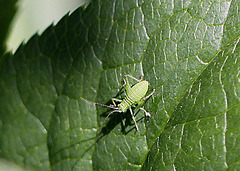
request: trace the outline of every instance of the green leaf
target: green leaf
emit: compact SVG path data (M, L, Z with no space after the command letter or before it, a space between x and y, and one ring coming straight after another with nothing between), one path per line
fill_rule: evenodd
M9 30L10 25L13 18L17 10L16 6L17 0L7 0L9 1L4 0L0 0L0 28L1 32L0 33L0 58L6 50L6 43L5 41L7 37Z
M239 1L178 1L174 2L148 1L100 1L95 1L85 10L79 9L69 16L65 16L56 26L50 26L41 36L35 35L26 45L22 45L14 55L6 54L0 64L0 157L14 162L19 165L30 167L37 170L172 170L216 170L235 169L239 168L239 137L238 116L240 97L239 33L238 28L240 23L238 10L240 6ZM144 105L145 109L151 113L151 118L144 117L143 111L134 110L140 131L136 131L129 112L123 114L115 113L110 116L106 117L111 110L87 101L83 99L110 105L112 97L123 98L122 89L123 77L126 73L138 78L142 76L150 82L149 93L154 87L157 91Z

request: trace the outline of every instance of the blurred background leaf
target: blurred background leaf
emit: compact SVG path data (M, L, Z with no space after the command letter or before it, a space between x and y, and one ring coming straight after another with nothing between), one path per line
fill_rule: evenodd
M9 35L6 42L7 50L15 52L18 47L23 41L26 42L37 32L40 34L52 23L56 24L68 11L72 12L77 8L85 3L88 4L90 0L50 0L52 1L44 0L39 1L37 0L19 0L17 4L18 10L9 30ZM1 7L5 8L6 4L12 1L2 1ZM6 16L4 12L1 16Z
M0 55L1 57L6 50L6 43L5 43L7 36L9 32L10 24L12 21L15 14L17 10L16 4L17 2L17 0L10 0L6 1L4 0L0 0L0 31L1 29L0 36Z

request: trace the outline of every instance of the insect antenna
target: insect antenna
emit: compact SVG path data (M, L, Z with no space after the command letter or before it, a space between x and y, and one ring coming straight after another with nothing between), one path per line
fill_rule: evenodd
M118 108L114 106L110 105L107 105L96 102L85 99L81 97L81 99L82 99L87 102L89 102L102 106L109 108L116 109L113 111L109 113L112 113L116 110L118 110Z

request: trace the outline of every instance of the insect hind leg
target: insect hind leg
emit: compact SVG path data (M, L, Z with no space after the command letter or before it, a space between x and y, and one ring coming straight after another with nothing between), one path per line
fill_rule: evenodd
M129 74L124 75L125 78L123 78L124 82L123 88L125 85L126 90L126 94L127 93L131 91L131 87L128 81L127 77L129 77L137 81L137 82L141 82L143 80L142 76L140 80L134 77Z
M143 78L142 76L141 79L138 79L134 77L129 74L125 74L127 75L124 75L124 77L129 77L139 82L140 82L144 79Z

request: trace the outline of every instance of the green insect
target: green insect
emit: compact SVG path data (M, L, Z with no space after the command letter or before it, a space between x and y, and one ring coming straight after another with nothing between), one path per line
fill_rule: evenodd
M126 95L124 99L122 100L114 98L112 98L113 105L106 105L99 103L90 101L83 98L82 99L102 106L114 109L116 109L109 113L107 117L110 115L115 112L124 113L129 109L133 120L135 124L137 132L139 129L137 123L132 110L132 107L135 107L144 103L144 101L153 95L155 91L155 89L148 95L145 98L146 92L147 94L149 82L145 80L142 80L142 77L140 80L128 74L126 74L124 80L124 85L122 86L126 86L125 95ZM129 77L137 81L139 83L137 83L131 87L128 81L127 77ZM148 112L143 108L139 108L144 111L146 116L150 117L151 116L149 112ZM117 106L115 102L120 102Z

